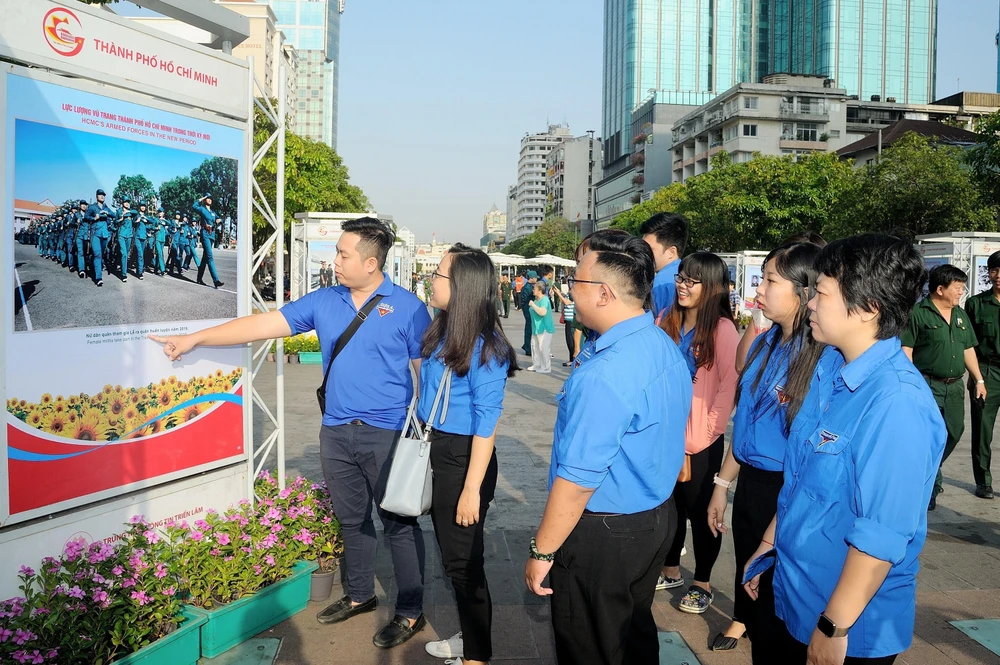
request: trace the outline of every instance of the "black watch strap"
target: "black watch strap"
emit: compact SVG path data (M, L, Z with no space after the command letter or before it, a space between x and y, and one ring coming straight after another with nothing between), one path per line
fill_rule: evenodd
M842 628L838 627L825 613L821 613L817 623L817 629L828 638L836 638L847 637L850 627Z

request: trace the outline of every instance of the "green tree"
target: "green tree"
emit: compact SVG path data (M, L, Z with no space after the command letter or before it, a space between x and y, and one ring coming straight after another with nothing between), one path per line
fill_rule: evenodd
M634 235L638 234L640 228L644 222L654 215L663 212L681 212L684 208L686 201L686 191L684 185L680 183L674 183L656 191L650 199L634 206L616 216L611 223L611 227L625 230Z
M921 234L996 230L996 208L983 200L977 187L975 173L964 165L965 153L961 148L940 144L925 136L909 132L882 153L880 158L865 166L857 173L858 183L837 236L869 231L899 234L911 238ZM982 158L982 152L975 159Z
M166 216L172 219L176 211L191 216L191 208L194 200L204 193L198 194L190 176L178 176L162 183L159 190L159 199Z
M190 180L197 196L187 203L185 207L190 208L194 200L203 196L208 193L212 194L212 209L224 219L229 220L233 227L232 232L235 236L235 222L237 218L239 201L238 190L239 175L238 170L238 163L235 159L220 157L213 157L203 161L200 165L191 171Z
M549 217L531 234L508 243L501 251L507 254L517 254L530 258L544 254L550 254L564 258L572 258L579 240L576 227L564 217Z
M147 178L140 174L129 176L122 174L112 194L112 202L115 207L120 207L124 198L128 197L131 201L132 208L137 210L139 201L144 200L149 206L156 195L156 190L152 182Z
M286 132L285 144L285 212L284 229L287 245L290 241L290 229L296 213L315 211L330 212L364 212L370 210L370 204L360 188L348 183L348 170L335 150L323 143ZM273 210L276 199L277 147L275 141L263 157L255 172L262 193ZM259 149L273 131L273 126L262 112L255 108L254 132L255 150ZM260 247L273 230L256 209L253 212L253 247Z
M727 153L722 152L713 157L713 170L687 181L685 201L682 210L691 220L690 248L722 252L746 250L769 250L792 234L808 230L824 233L836 224L841 214L839 203L841 196L852 190L854 179L852 167L831 152L802 156L797 161L789 157L757 156L749 162L732 163Z
M1000 209L1000 111L984 117L977 123L976 130L979 143L970 149L966 156L966 161L970 165L976 183L983 201Z

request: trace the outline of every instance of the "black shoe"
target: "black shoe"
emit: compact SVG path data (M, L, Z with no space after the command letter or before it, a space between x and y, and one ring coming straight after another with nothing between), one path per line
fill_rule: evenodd
M217 289L225 284L221 281L216 281L214 284L215 288Z
M124 283L127 282L127 277L124 277L120 280Z
M422 613L411 627L408 618L398 615L394 616L393 620L376 634L373 639L373 644L379 648L388 649L401 645L408 640L425 627L426 623L425 617Z
M349 596L345 595L344 597L330 605L317 614L317 619L320 623L327 624L342 622L356 615L373 611L377 608L377 598L373 597L367 601L354 607Z
M992 486L982 485L976 485L975 496L983 499L994 499L994 492Z
M713 651L725 651L735 649L738 644L739 638L728 637L722 633L718 633L715 637L710 648ZM747 633L744 631L743 636Z
M138 278L141 282L143 279L143 274L140 273L138 276Z
M932 494L932 496L929 502L927 510L930 511L934 511L936 508L936 494Z
M85 278L85 276L86 276L84 271L80 271L78 274L79 278Z
M103 287L103 280L98 280L96 284L99 287Z
M195 282L200 285L207 286L207 284L201 279L199 279Z

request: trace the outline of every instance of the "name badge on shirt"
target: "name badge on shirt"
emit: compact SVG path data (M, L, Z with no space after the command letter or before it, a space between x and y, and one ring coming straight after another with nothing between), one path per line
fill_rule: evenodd
M378 310L380 317L383 317L394 312L394 308L390 304L382 302L377 305L376 309Z
M837 434L832 433L826 430L823 430L820 432L821 440L818 447L822 447L828 444L834 443L839 440L840 436Z
M779 405L785 405L789 403L791 399L788 395L784 390L783 386L777 385L775 389Z

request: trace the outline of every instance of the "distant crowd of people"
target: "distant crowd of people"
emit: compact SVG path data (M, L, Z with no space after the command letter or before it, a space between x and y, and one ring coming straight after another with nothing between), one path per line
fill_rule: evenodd
M394 235L384 223L368 218L345 222L338 246L338 286L315 291L271 313L243 318L185 336L153 337L173 360L200 346L226 346L317 330L331 379L326 388L320 444L322 466L343 531L346 595L318 613L321 623L337 623L376 609L373 504L380 507L395 446L405 428L410 405L430 428L431 514L444 568L455 589L461 633L426 645L427 653L453 662L479 665L493 658L491 593L485 567L484 526L501 469L495 446L507 380L519 369L515 349L500 327L512 304L526 318L521 351L532 356L531 372L550 374L555 313L561 308L570 360L568 378L558 392L545 511L525 553L525 584L533 593L549 597L558 661L563 664L659 664L659 641L651 607L657 590L683 588L678 610L704 614L716 599L711 576L725 536L732 534L736 563L736 599L731 625L713 639L713 650L732 650L747 636L755 663L888 664L910 646L914 629L918 559L941 485L940 466L961 434L964 389L972 395L976 496L992 499L989 449L1000 396L1000 251L989 258L992 289L958 306L968 276L950 265L930 272L930 297L918 303L927 275L920 256L905 239L868 233L827 243L813 233L789 238L766 255L754 302L771 326L751 322L742 335L736 324L728 266L712 252L688 252L688 223L682 216L666 213L648 219L637 238L617 229L596 232L579 244L573 274L556 283L552 271L500 278L486 253L460 244L451 247L429 280L428 306L381 271ZM372 638L377 648L405 643L426 625L423 609L425 551L419 521L380 509L398 588L393 619ZM689 522L695 565L687 580L680 564ZM330 352L349 325L354 335L334 360ZM361 316L376 305L381 316ZM416 398L411 368L420 379ZM732 417L732 441L724 441Z

